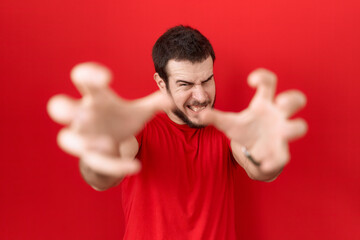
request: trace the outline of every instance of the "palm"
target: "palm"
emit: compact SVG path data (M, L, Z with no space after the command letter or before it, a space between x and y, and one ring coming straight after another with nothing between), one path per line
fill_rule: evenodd
M120 142L129 137L136 134L153 115L157 111L164 107L166 103L163 95L158 92L146 97L155 103L148 102L144 99L132 101L126 101L120 97L109 88L105 88L103 89L98 89L96 93L92 93L91 99L87 101L82 100L82 103L78 110L79 117L74 118L72 125L78 131L90 135L107 135Z
M71 154L80 157L91 167L100 173L117 176L121 176L125 173L134 172L138 167L128 161L117 161L124 158L119 155L119 144L123 141L136 134L155 113L157 111L166 109L171 107L172 103L169 97L159 92L150 95L144 98L133 101L126 101L120 97L108 87L111 77L110 71L105 67L95 63L84 63L78 65L72 70L71 77L74 84L82 95L82 99L76 100L64 95L58 95L51 98L48 104L48 111L53 120L67 126L60 131L58 138L59 145L62 149Z

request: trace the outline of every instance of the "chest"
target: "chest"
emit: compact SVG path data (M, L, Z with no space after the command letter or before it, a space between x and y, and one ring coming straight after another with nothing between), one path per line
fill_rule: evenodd
M177 181L175 182L194 184L199 181L207 181L212 182L227 175L231 165L231 155L226 138L224 135L213 128L205 128L192 131L183 131L178 129L166 128L150 130L144 134L138 157L142 163L144 174L152 179L162 179L170 182Z

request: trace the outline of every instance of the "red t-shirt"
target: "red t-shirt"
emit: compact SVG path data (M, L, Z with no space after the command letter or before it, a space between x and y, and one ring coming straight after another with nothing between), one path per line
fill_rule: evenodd
M172 240L181 239L229 240L235 239L234 216L234 206L233 175L236 164L232 156L228 140L225 135L212 126L196 129L174 123L166 114L159 114L145 126L143 130L137 137L139 144L139 151L136 157L142 162L142 170L138 174L127 177L121 182L123 201L123 205L126 225L124 239L134 240L139 239L152 239L157 240L168 239Z

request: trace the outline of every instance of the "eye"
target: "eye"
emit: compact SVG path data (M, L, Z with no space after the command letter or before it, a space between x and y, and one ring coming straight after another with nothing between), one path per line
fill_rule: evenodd
M207 80L201 83L204 85L208 83L213 79L211 78Z
M177 85L180 87L188 87L194 85L192 83L182 82Z

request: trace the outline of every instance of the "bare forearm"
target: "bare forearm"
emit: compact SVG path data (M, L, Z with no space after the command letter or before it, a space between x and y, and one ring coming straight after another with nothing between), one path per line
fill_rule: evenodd
M83 178L90 186L96 190L101 191L103 191L115 186L119 184L123 178L117 178L100 174L99 174L94 171L89 167L81 160L79 162L79 166L80 172Z
M239 165L243 167L246 172L251 179L260 181L269 182L270 182L276 179L281 173L283 169L283 167L281 167L275 168L270 171L263 171L261 167L256 165L247 158L244 154L242 150L242 145L232 142L231 143L232 153L235 159Z
M136 173L139 169L139 165L136 160L129 160L134 159L138 151L139 147L138 143L135 137L131 136L119 145L119 153L123 159L117 158L114 162L114 159L106 159L106 156L103 156L103 159L97 159L99 160L98 164L91 165L92 161L88 162L84 161L84 159L80 159L79 164L80 171L85 181L96 190L102 191L118 185L121 181L126 175ZM93 170L97 168L97 171ZM122 164L121 166L117 164Z

